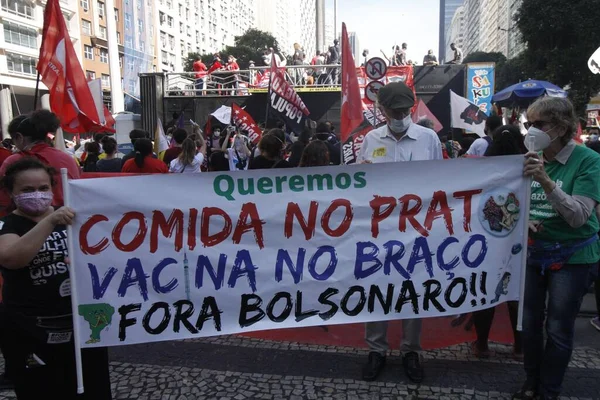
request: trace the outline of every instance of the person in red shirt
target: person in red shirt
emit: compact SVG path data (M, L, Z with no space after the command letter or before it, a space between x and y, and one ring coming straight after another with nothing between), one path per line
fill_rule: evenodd
M153 148L152 143L149 139L143 138L136 141L134 145L135 157L126 161L121 172L126 173L150 174L159 173L169 173L168 168L163 161L153 158Z
M236 89L238 88L239 75L235 73L232 73L231 76L227 77L227 82L226 87ZM227 70L232 72L241 70L234 56L230 55L228 58L228 62L226 66ZM232 89L231 95L235 95L236 91Z
M195 87L197 91L197 95L201 96L204 84L204 78L207 73L207 69L206 65L202 61L199 55L193 64L193 69L195 72Z
M2 165L6 159L10 157L13 153L11 149L12 147L11 143L11 139L5 139L0 146L0 165Z
M55 134L60 126L60 121L55 114L47 110L39 110L27 115L19 116L13 119L9 125L8 130L19 152L12 155L5 160L0 167L0 176L3 177L8 166L24 157L35 157L56 170L55 180L56 184L53 188L54 195L52 204L55 208L64 206L62 185L60 171L62 167L67 169L69 179L78 179L80 175L80 169L72 156L47 144L46 140L48 133ZM13 203L6 193L0 193L0 214L4 215Z
M173 133L173 138L175 143L174 147L167 149L163 157L163 162L168 166L170 165L171 161L178 157L182 150L182 145L184 141L188 136L187 130L181 128L177 128Z
M213 72L220 71L224 70L224 66L220 58L219 54L215 54L213 62L210 68L207 73L207 75L211 75ZM217 89L221 89L223 85L221 82L223 77L219 75L216 79L211 77L211 80L217 84L215 85ZM222 94L220 90L215 93L219 95L221 95Z

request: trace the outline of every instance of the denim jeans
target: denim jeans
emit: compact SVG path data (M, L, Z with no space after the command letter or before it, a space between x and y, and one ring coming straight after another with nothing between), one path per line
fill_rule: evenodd
M540 385L542 395L552 396L559 395L566 370L572 354L575 321L580 308L583 297L587 292L592 281L593 268L597 268L597 264L565 264L560 270L554 271L547 270L543 276L539 267L528 265L526 272L523 327L524 365L528 381ZM543 331L546 303L548 297L546 327L547 339L544 347Z

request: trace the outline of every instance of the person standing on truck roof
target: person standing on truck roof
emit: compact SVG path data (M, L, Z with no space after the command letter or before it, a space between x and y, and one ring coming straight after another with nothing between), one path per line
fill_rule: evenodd
M461 48L457 47L455 43L450 44L451 49L454 51L454 58L453 60L448 63L450 64L462 64L463 58L463 52Z
M469 148L466 154L469 156L474 156L483 157L489 146L492 142L493 138L493 133L496 129L502 125L502 118L498 116L490 116L486 121L484 129L486 136L483 138L479 138L474 141Z

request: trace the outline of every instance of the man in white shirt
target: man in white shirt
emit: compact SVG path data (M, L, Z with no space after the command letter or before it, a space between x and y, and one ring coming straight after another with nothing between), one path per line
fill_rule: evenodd
M495 116L490 116L486 121L484 131L486 135L484 138L479 138L474 141L471 145L469 149L466 154L470 156L474 156L483 157L493 140L493 136L494 132L498 127L502 126L502 121L501 117Z
M415 103L414 93L404 82L392 82L380 89L378 95L379 105L387 121L387 125L369 132L365 138L358 159L362 163L376 163L431 160L443 160L441 143L436 133L432 130L413 123L410 112ZM420 354L422 350L420 340L422 321L418 319L403 319L403 336L401 346L401 350L403 354L403 363L406 374L410 380L417 383L422 382L424 375ZM389 349L387 338L387 321L366 323L365 331L366 341L370 348L369 360L363 369L363 379L369 381L375 380L385 365L386 354Z

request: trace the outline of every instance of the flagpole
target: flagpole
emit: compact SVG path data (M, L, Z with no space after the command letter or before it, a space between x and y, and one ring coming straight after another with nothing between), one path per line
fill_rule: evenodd
M265 123L264 128L267 129L267 126L269 117L270 99L272 91L271 87L272 79L272 74L269 75L271 75L269 81L269 86L267 94L266 103Z
M33 109L36 110L37 110L38 106L37 108L39 93L39 87L40 79L41 77L39 72L38 71L37 76L35 90L33 104Z

